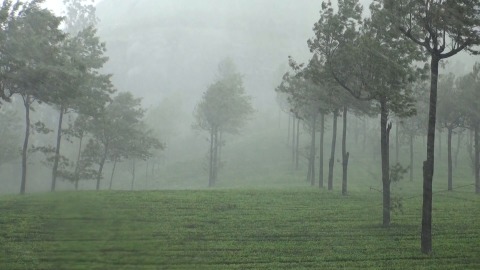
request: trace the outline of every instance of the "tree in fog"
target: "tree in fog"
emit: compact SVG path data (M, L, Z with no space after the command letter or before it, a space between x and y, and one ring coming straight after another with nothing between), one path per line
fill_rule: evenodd
M409 167L410 181L413 181L414 175L414 146L415 138L419 136L425 136L428 119L427 103L428 103L426 95L426 81L420 80L408 86L412 88L413 96L416 101L415 105L416 109L416 114L409 117L403 118L400 119L400 127L401 125L400 133L408 137L409 145Z
M447 130L447 158L448 178L447 182L449 191L453 191L453 179L452 175L453 171L452 152L452 136L455 130L463 126L464 116L461 108L462 104L460 99L459 92L455 85L456 78L454 74L451 73L444 75L439 76L439 83L438 87L439 93L439 97L437 111L437 118L439 123L439 127Z
M103 176L103 171L105 163L112 154L120 148L126 151L131 149L129 144L139 137L135 137L138 131L137 128L141 121L145 111L141 108L141 100L135 97L129 92L123 92L114 97L112 101L108 103L96 117L91 118L87 124L88 130L91 133L92 137L87 144L84 150L83 157L86 163L98 166L95 177L96 181L96 189L100 190L100 183ZM128 154L125 152L124 155Z
M473 166L475 182L475 191L478 195L480 192L480 63L476 63L470 73L462 77L457 80L457 86L460 92L460 105L465 117L465 126L473 132L474 145L473 154Z
M194 127L208 132L210 136L209 140L210 144L209 153L209 187L214 186L217 179L219 164L219 150L221 143L221 134L229 133L230 134L237 134L242 129L249 117L253 112L250 97L246 95L243 85L243 77L236 69L233 60L227 58L220 62L218 69L218 77L216 81L208 87L207 91L203 95L201 100L197 105L194 112L195 121Z
M106 50L105 44L101 43L98 37L94 26L96 22L95 9L91 4L84 4L82 0L65 0L67 11L67 16L64 22L66 26L65 30L68 35L64 42L63 51L65 59L65 64L64 69L69 69L69 76L64 78L60 87L60 91L55 96L53 102L59 110L59 117L56 140L55 153L52 169L52 176L51 191L55 190L59 159L64 157L60 155L60 150L62 138L62 131L64 115L69 112L86 113L83 105L95 100L94 104L108 101L105 96L94 90L99 90L107 95L112 92L109 80L109 76L99 74L98 70L102 68L108 58L104 56ZM88 102L81 99L89 99ZM103 87L98 87L100 83Z
M449 1L439 0L420 1L416 0L376 0L375 3L384 3L386 8L391 11L387 16L402 33L415 44L424 49L430 57L430 78L431 76L427 144L427 157L423 164L424 174L421 243L421 251L428 254L432 252L432 186L434 170L434 152L436 121L437 95L439 64L441 60L451 57L464 50L472 52L475 46L480 44L480 36L479 32L480 22L479 12L480 8L480 3L476 0Z
M418 71L411 67L412 60L420 58L419 52L403 38L385 19L386 14L382 5L376 4L370 6L371 17L361 21L361 8L357 0L350 0L346 1L339 1L339 10L335 12L330 2L322 4L321 18L314 26L315 38L309 41L309 46L312 51L325 59L325 65L337 83L344 89L358 99L375 101L378 105L380 113L381 144L383 199L383 226L390 226L391 201L390 188L389 136L392 125L388 123L389 114L394 113L401 117L410 115L414 113L414 104L410 89L406 87L413 79Z
M9 8L11 12L2 16L10 16L8 27L1 30L7 37L5 42L2 46L2 70L8 70L2 81L3 95L18 95L22 98L25 109L25 135L22 153L22 173L20 193L24 195L26 188L27 166L27 150L29 145L30 127L30 114L32 110L32 105L36 102L44 102L51 103L62 83L62 79L68 75L68 70L63 69L65 59L61 53L61 47L65 36L59 29L61 19L55 16L49 11L40 7L38 1L34 1L23 4L18 3ZM8 1L4 1L4 6L8 5Z

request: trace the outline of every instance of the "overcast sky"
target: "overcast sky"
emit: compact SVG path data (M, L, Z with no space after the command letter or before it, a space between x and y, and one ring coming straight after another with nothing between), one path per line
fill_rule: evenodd
M63 4L63 0L45 0L44 4L48 9L52 10L55 14L60 15L62 15L64 6ZM103 0L94 0L95 4Z

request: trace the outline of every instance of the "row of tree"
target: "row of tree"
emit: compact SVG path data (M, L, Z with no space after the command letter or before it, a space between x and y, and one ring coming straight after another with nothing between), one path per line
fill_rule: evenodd
M337 116L343 114L342 159L343 172L342 195L347 193L347 170L349 154L345 145L347 118L347 111L371 115L380 114L380 139L383 194L383 226L390 226L391 197L390 188L393 173L390 164L389 142L393 116L400 120L414 116L417 112L416 97L427 94L422 93L424 82L430 76L430 97L425 110L428 114L426 125L427 135L427 160L423 163L424 191L422 222L422 252L431 253L432 182L433 178L435 133L437 120L437 93L440 61L454 55L463 50L474 52L473 47L480 44L478 11L480 7L476 1L426 1L404 0L400 1L376 0L370 5L370 17L362 18L363 8L358 0L339 0L337 8L333 6L331 1L323 2L319 20L314 26L315 37L307 41L313 56L307 65L296 63L291 57L289 61L294 74L287 73L277 90L288 102L290 111L297 119L302 120L308 125L312 135L311 152L309 160L308 178L314 184L315 136L316 125L318 114L322 120L325 114L333 114L332 151L329 164L328 186L331 190L331 177L334 160L337 123ZM478 102L472 95L478 95L479 84L476 65L473 72L460 80L456 85L465 93L459 114L461 119L475 132L475 142L478 142L478 129L480 118ZM478 177L478 143L475 152L475 160L476 192L480 184ZM459 124L452 125L454 121L447 120L450 131ZM429 60L430 64L423 67L417 64ZM320 121L321 138L323 138L323 121ZM320 186L323 186L323 172L321 171ZM320 151L321 169L324 156ZM320 139L320 149L323 149L323 139ZM452 84L449 88L455 91Z
M51 191L55 190L57 179L60 178L74 182L76 188L80 179L96 179L98 191L102 177L105 161L109 160L115 163L124 159L145 159L152 155L152 149L164 147L143 123L144 111L141 107L141 101L128 92L114 95L116 91L111 82L111 75L101 73L101 69L108 59L105 55L106 47L98 38L95 27L96 22L95 9L92 5L81 0L65 0L67 11L67 18L57 17L48 10L41 7L42 0L33 0L25 3L21 2L3 1L0 12L0 95L3 101L10 101L19 97L23 104L25 115L25 135L22 150L22 172L20 193L24 194L26 190L28 156L29 152L42 152L52 168ZM58 121L55 145L37 145L30 144L30 136L33 131L48 134L52 131L45 123L40 121L32 124L31 118L36 108L41 108L45 103L58 111ZM71 144L75 138L78 142L78 155L72 160L61 154L61 147L65 136ZM71 115L67 129L63 120L67 114ZM60 27L64 23L64 30Z

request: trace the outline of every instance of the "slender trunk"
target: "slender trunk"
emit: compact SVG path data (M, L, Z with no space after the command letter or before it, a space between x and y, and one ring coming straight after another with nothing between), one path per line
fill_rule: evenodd
M454 161L454 165L455 169L457 168L458 160L458 155L460 150L462 139L462 133L458 133L457 136L457 146L455 150Z
M436 112L438 76L439 64L440 59L436 56L432 56L431 63L431 81L429 113L427 137L427 146L426 161L424 161L423 170L423 194L422 217L421 244L421 251L425 254L430 254L432 251L432 186L434 171L434 155L435 151L434 147L435 141Z
M311 186L315 186L315 163L316 147L315 142L316 144L316 137L315 139L316 133L316 122L317 114L316 111L313 115L312 120L311 142L310 156L309 163L309 177L310 175L309 181L311 182Z
M30 97L31 96L27 95L24 100L25 112L25 121L26 125L25 130L25 135L23 147L22 152L22 174L21 183L20 194L25 194L26 188L27 165L27 154L29 141L30 129Z
M214 139L213 141L214 133L214 128L212 127L210 131L210 142L209 161L209 182L208 186L211 187L214 185L213 174L213 151Z
M414 162L414 135L412 134L410 134L410 181L413 182L413 174L414 168L413 170Z
M221 163L222 158L221 160L223 145L223 132L219 131L218 134L219 138L218 139L218 147L217 164L217 169Z
M75 190L78 190L79 178L79 168L80 170L79 164L81 156L82 143L83 139L83 135L82 133L79 139L79 146L78 150L76 163L75 168L74 180L75 182Z
M442 156L442 138L441 134L442 135L441 131L438 132L438 137L439 151L438 155L439 159L440 160Z
M218 160L218 141L219 133L218 128L215 129L214 140L214 152L213 175L213 180L214 184L215 184L217 180L219 163Z
M348 168L349 152L347 152L346 147L347 126L347 116L348 110L347 106L344 106L343 111L343 124L342 145L342 170L343 168L342 175L342 195L345 196L347 195L347 185L348 177L347 179Z
M134 158L132 161L132 176L131 187L131 191L135 190L134 189L134 185L136 176L135 172L136 168L136 163Z
M296 164L295 163L295 143L296 141L295 126L296 119L293 115L293 119L292 134L292 165Z
M333 190L333 173L335 158L335 152L336 140L337 134L336 136L337 130L337 122L338 112L336 109L333 113L333 119L332 136L331 153L329 162L328 181L328 190Z
M368 120L367 122L364 118L363 133L363 137L362 150L365 151L367 138L367 130Z
M325 114L323 113L321 113L321 118L320 137L320 142L319 165L319 187L322 188L324 187L324 175L323 166L324 160L323 162L324 156L324 130Z
M109 186L109 190L113 189L112 188L112 186L114 175L115 170L116 168L117 160L115 157L113 167L112 169L110 181Z
M295 155L295 167L297 171L299 168L299 142L300 132L299 134L300 128L300 119L298 119L297 122L296 138Z
M108 146L107 144L103 147L105 147L103 156L101 160L99 165L99 169L97 173L97 177L96 190L99 191L100 189L100 183L102 176L103 169L107 156L108 150Z
M452 171L452 149L451 145L452 137L452 128L447 128L447 154L448 172L448 190L451 191L453 190Z
M145 175L146 183L148 183L148 178L149 174L148 176L149 163L147 160L145 163Z
M397 119L395 126L395 156L396 154L395 159L396 157L395 162L398 163L399 163L399 122Z
M390 212L390 205L391 201L390 196L390 175L389 171L390 167L389 162L389 136L392 124L388 124L388 110L385 98L383 98L380 103L381 117L381 160L383 192L383 226L386 227L390 226L391 219Z
M479 131L479 127L480 123L477 122L477 123L474 130L475 152L475 192L480 195L480 147L479 142L480 144Z
M290 114L288 114L288 125L287 140L287 146L289 146L290 142L290 138L291 122L291 118L292 118Z
M62 133L62 126L64 113L64 109L63 104L60 108L59 120L58 124L57 137L55 153L55 157L52 171L52 175L51 192L55 191L58 166L60 154L60 150Z

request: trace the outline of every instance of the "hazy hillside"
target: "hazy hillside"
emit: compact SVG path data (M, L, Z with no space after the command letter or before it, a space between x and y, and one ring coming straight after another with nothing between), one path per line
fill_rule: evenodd
M149 97L147 103L157 103L163 96L175 91L180 91L191 98L190 105L196 103L199 95L214 78L216 67L220 59L228 56L232 57L245 77L246 90L254 96L256 106L274 102L274 87L277 83L283 70L278 71L280 65L286 65L288 54L304 61L308 56L307 39L311 37L313 24L318 17L321 2L312 0L304 1L280 1L266 0L262 1L244 0L225 1L221 0L189 1L166 0L162 1L136 0L115 1L105 0L98 5L97 14L101 21L99 27L101 36L107 44L110 61L107 66L108 71L114 73L114 81L119 90L129 90L141 96Z

